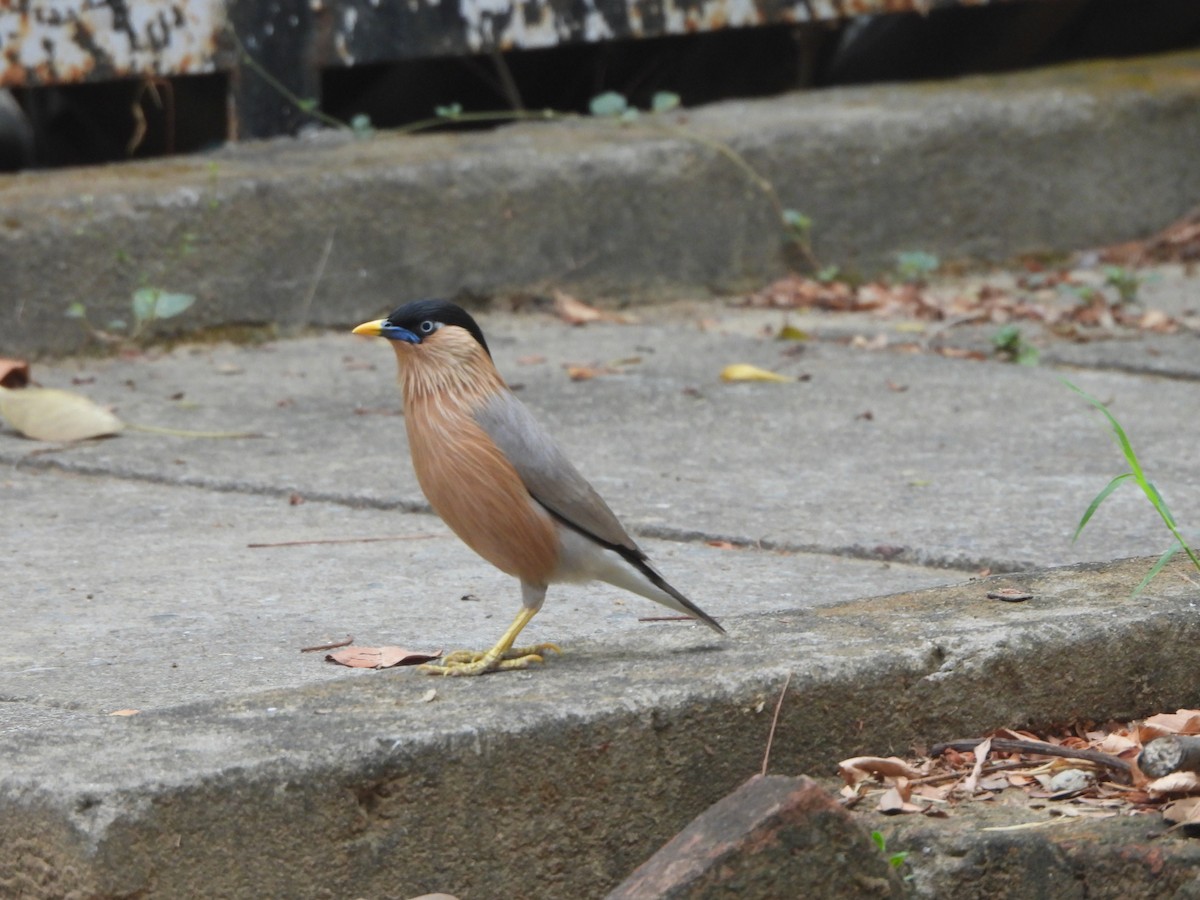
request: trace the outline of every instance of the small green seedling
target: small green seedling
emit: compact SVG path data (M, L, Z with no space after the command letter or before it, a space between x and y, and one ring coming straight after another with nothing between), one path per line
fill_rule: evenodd
M1132 303L1136 301L1139 289L1142 283L1142 278L1135 272L1129 268L1118 266L1109 266L1104 268L1104 283L1116 291L1121 303Z
M908 853L907 851L898 852L889 854L886 847L886 839L880 830L873 830L871 833L871 838L879 850L886 858L890 866L897 869L902 868L907 859Z
M1132 593L1131 598L1136 597L1180 550L1184 551L1200 572L1200 556L1184 541L1176 522L1164 499L1154 484L1148 479L1124 429L1105 404L1065 379L1059 378L1067 387L1081 396L1104 415L1112 429L1130 470L1113 478L1091 503L1078 524L1072 540L1076 540L1104 500L1120 485L1131 480L1139 487L1158 513L1174 538L1174 542L1160 557Z
M997 354L1021 365L1037 365L1039 358L1039 351L1024 338L1019 327L1014 324L1010 323L1001 327L992 337L992 344Z
M195 295L165 291L157 288L141 288L134 292L131 299L132 327L120 318L109 322L104 330L96 328L88 321L86 305L77 301L72 303L65 312L66 317L79 319L90 335L104 341L111 343L137 340L151 323L160 319L172 318L181 314L192 306L196 301ZM128 328L128 335L123 337L113 333Z
M897 272L903 282L916 282L924 280L938 269L941 261L937 255L925 252L916 251L897 253Z

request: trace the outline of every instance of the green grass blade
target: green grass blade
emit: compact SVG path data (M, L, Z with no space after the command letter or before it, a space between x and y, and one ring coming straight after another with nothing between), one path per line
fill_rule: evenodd
M1134 477L1133 473L1127 472L1113 478L1109 483L1094 499L1081 519L1072 538L1073 542L1077 540L1082 531L1101 504L1117 487L1126 480Z
M1176 543L1163 554L1138 585L1133 592L1131 599L1137 597L1142 591L1165 566L1173 557L1178 552L1184 548L1182 544Z
M1144 487L1147 497L1170 529L1174 530L1177 525L1165 501L1159 492L1156 486L1151 482L1147 481Z
M1144 485L1146 480L1140 464L1129 439L1121 425L1107 408L1105 404L1064 378L1059 377L1061 382L1067 387L1081 396L1102 413L1108 421L1116 437L1122 451L1129 464L1133 475L1140 485Z

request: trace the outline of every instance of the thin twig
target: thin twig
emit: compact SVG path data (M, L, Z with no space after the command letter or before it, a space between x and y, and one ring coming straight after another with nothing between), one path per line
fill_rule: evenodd
M1006 760L995 762L987 762L981 770L981 774L991 774L1008 770L1029 768L1030 763L1022 760ZM909 780L909 785L931 785L946 781L951 781L963 778L963 772L942 772Z
M179 429L136 423L125 423L127 429L144 433L189 438L214 439L260 439L268 437L264 432L246 432L202 431Z
M336 226L330 233L327 239L313 277L306 295L301 305L298 317L298 326L303 327L307 324L308 314L317 289L322 277L333 246L336 230Z
M323 651L336 649L352 645L354 640L353 635L349 635L342 641L320 645L302 648L300 650L301 653Z
M780 714L785 693L790 683L791 672L789 671L786 677L775 707L762 764L761 775L765 777L767 774L769 761L776 729Z
M317 539L259 543L249 543L246 547L255 549L262 548L273 548L312 545L362 543L432 539L439 536L432 534L420 534L416 535L373 537Z
M493 42L489 52L500 82L502 90L507 100L514 111L525 112L525 107L516 82L501 51Z
M320 110L315 101L302 99L288 88L247 51L237 32L231 25L227 24L225 30L235 45L238 55L239 61L251 69L281 96L297 109L309 116L331 127L341 129L349 129L350 125Z
M1071 748L1039 741L991 738L991 747L992 751L1034 753L1041 755L1086 760L1116 771L1131 772L1131 763L1110 754L1084 748ZM985 739L971 739L947 742L935 745L930 749L930 755L937 757L949 749L963 752L972 751Z

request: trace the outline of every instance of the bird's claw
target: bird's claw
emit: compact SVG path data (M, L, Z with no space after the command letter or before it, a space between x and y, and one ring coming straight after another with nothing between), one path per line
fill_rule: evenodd
M444 657L439 664L426 664L419 666L418 670L428 674L444 676L474 676L496 671L515 670L528 668L532 664L540 664L544 662L544 655L549 652L561 654L561 650L557 645L550 643L543 643L523 648L513 648L498 654L491 651L483 652L462 650L453 652Z

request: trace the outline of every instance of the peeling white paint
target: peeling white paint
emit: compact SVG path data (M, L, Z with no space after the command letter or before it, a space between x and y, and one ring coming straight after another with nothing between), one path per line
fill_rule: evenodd
M224 0L128 0L126 26L118 29L112 7L101 0L19 0L0 4L0 85L81 81L97 68L111 68L114 75L177 74L214 71L217 37L226 22Z

